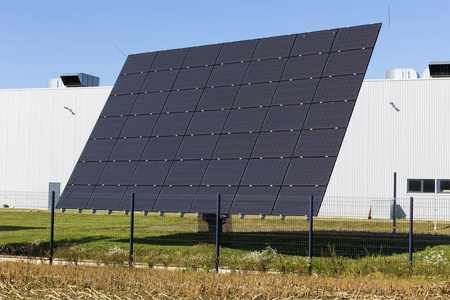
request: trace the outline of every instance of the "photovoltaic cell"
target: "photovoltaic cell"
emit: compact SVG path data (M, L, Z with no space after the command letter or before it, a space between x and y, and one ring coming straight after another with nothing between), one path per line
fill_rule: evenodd
M297 35L283 35L285 36L272 37L260 39L257 46L252 59L263 59L283 57L289 56L294 42Z
M239 187L235 197L235 199L230 210L230 213L237 214L241 213L248 214L271 214L276 198L280 188L278 187L244 187Z
M300 133L299 131L284 131L280 132L263 132L259 134L257 141L252 153L252 157L290 157L293 153L293 149L297 143Z
M213 70L207 83L207 86L226 86L234 84L240 84L242 81L245 73L247 69L249 63L246 62L242 63L238 63L219 65L214 66Z
M346 100L356 100L364 77L361 73L358 75L353 75L330 77L326 77L321 79L317 92L314 97L314 102L326 102Z
M177 159L208 159L210 158L218 139L219 135L200 135L198 136L185 136L180 147L176 156Z
M203 185L237 185L239 184L247 164L247 160L212 160L209 164L204 177L201 183Z
M142 157L143 160L173 160L180 145L182 140L181 136L176 137L174 136L167 137L152 137L150 138L144 151Z
M183 67L193 67L198 66L213 65L217 58L222 47L222 44L217 44L213 45L209 45L190 48L185 60L184 59Z
M140 161L132 178L129 184L136 185L162 185L168 173L172 163L171 161Z
M244 85L240 87L239 92L235 101L233 105L234 108L241 107L246 107L265 106L270 105L271 102L276 89L277 89L277 83L260 83L258 84Z
M312 102L315 93L320 79L314 78L316 79L308 79L288 81L280 82L278 86L271 105L288 104L293 104L308 103Z
M365 49L363 50L356 50L339 52L335 52L330 54L324 71L323 76L333 76L338 75L357 74L361 74L365 73L366 69L372 53L372 49Z
M150 69L151 71L156 70L163 70L181 68L184 60L189 50L188 48L181 48L183 49L178 49L162 51L158 52Z
M324 31L313 32L307 33L299 34L296 40L291 52L291 56L303 55L330 52L336 34L336 30L326 30Z
M148 73L147 77L141 88L141 92L147 92L166 91L171 90L175 80L180 70L176 69L177 70L168 70L164 71L152 72Z
M183 135L185 132L193 113L172 113L168 114L164 114L160 115L157 123L153 131L152 136L165 135Z
M120 134L120 137L133 137L150 136L155 125L158 119L158 115L139 115L135 116L131 115L132 116L128 116L127 120Z
M205 172L208 162L204 161L194 160L196 161L174 161L171 168L164 185L199 185Z
M59 208L60 207L71 209L77 209L79 208L84 209L86 206L94 190L95 186L86 186L88 185L76 186L66 185L60 199L57 204Z
M172 50L147 53L129 56L98 120L57 206L67 208L129 210L132 191L136 193L135 210L150 211L214 213L217 193L222 195L222 212L227 213L304 215L310 195L315 196L314 213L318 212L327 185L367 67L381 24L371 25Z
M327 54L316 54L314 55L292 57L289 58L281 78L282 80L297 79L301 79L321 76L328 56Z
M98 139L96 140L88 140L84 149L80 156L79 161L103 161L107 160L117 140L109 139Z
M276 215L278 214L283 215L299 215L297 216L309 215L310 200L310 196L313 195L313 215L317 215L325 192L325 187L282 187L277 198L277 200L272 213Z
M135 73L148 72L153 61L156 56L156 52L148 52L150 53L146 53L129 55L120 73L121 74Z
M156 113L160 113L165 103L169 93L167 92L153 92L155 93L139 94L132 109L131 110L131 114L141 114Z
M258 137L258 133L242 133L238 134L221 134L218 143L212 156L212 158L245 158L249 157L251 153L255 143L256 138Z
M203 89L194 89L192 90L186 90L174 91L170 92L169 97L168 97L163 109L162 112L176 112L191 111L195 109L202 93Z
M180 70L177 78L173 86L173 89L182 89L197 88L201 88L205 87L207 81L211 73L213 66L206 66L204 67L197 67L185 69Z
M118 139L112 152L109 160L139 160L145 147L148 140L147 138L128 138L124 139Z
M251 159L249 162L242 179L241 184L244 185L272 185L276 186L281 184L285 175L287 167L289 163L289 159L282 159Z
M217 209L217 195L220 194L221 196L220 211L222 213L228 213L231 207L232 202L237 189L237 187L199 187L197 193L190 209L190 212L216 213Z
M339 29L332 49L333 51L353 49L358 49L365 48L374 47L379 31L381 27L381 24L375 24L371 25L365 25Z
M269 108L268 112L262 127L262 130L283 130L298 129L302 128L305 119L308 112L309 105L291 105L287 106L274 106Z
M130 179L134 172L137 166L137 162L127 162L129 161L124 162L107 162L102 174L98 180L98 184L115 185L119 184L124 185L129 184Z
M287 59L285 58L265 60L259 61L252 61L250 64L243 80L243 83L254 83L263 82L276 81L280 80L280 78L286 64Z
M286 176L283 182L284 185L308 185L312 186L319 185L326 186L329 180L336 158L334 157L321 157L317 158L293 158L291 161L287 171Z
M109 117L105 118L99 118L91 134L90 139L95 138L105 138L118 137L120 132L122 129L125 122L127 118L125 117Z
M356 101L350 101L346 102L338 102L330 103L314 104L312 105L305 123L304 128L310 129L311 128L325 128L346 127L348 124L355 102Z
M124 195L127 188L126 186L96 186L88 204L90 209L104 209L117 210Z
M217 63L230 63L235 62L248 61L251 59L257 44L259 40L247 40L245 41L241 41L228 43L224 43L217 60Z
M258 131L261 129L261 125L267 112L268 108L264 107L262 108L255 108L235 109L231 110L230 114L224 127L223 132L243 132Z
M220 133L223 127L229 113L229 111L226 110L222 111L213 111L195 112L187 130L186 134L201 134Z
M90 162L80 163L79 161L76 165L68 181L68 184L96 184L105 166L106 162Z
M146 73L137 73L139 74L121 75L119 76L111 92L111 95L128 94L137 93L140 91L145 79L147 75Z
M134 209L137 211L151 211L155 203L161 189L158 185L157 187L151 186L129 186L125 192L118 208L120 210L130 210L130 205L131 193L135 193L135 198Z
M161 191L155 204L152 211L171 212L189 212L192 203L197 191L198 187L174 187L164 186Z
M122 115L127 114L129 113L134 103L137 96L135 95L123 95L119 96L111 96L108 98L102 111L99 116L118 116Z
M302 131L300 138L294 152L294 156L337 156L342 142L345 134L345 129L326 129L322 130L306 130Z
M202 96L198 104L197 110L223 109L231 108L231 107L239 89L239 86L234 86L232 87L228 86L226 87L205 88L203 92Z

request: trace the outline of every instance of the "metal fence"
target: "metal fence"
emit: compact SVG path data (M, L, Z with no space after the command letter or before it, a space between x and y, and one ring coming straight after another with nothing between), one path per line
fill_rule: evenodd
M222 213L213 212L206 214L184 213L157 213L127 212L112 212L96 211L94 216L89 210L79 213L75 210L54 211L54 230L51 246L49 242L52 228L48 211L28 212L22 211L15 221L7 217L9 209L2 210L0 220L0 249L3 254L59 257L74 261L96 259L105 262L129 260L132 253L134 262L145 262L150 260L155 264L170 265L178 261L189 265L188 259L195 257L206 260L205 264L210 266L216 262L216 251L220 250L220 255L242 255L251 251L263 251L270 248L281 254L305 257L334 256L363 257L369 255L389 255L420 251L433 246L450 244L450 198L414 198L412 221L410 199L369 199L343 198L325 199L320 210L310 215L306 206L307 214L300 216L278 215L245 215ZM253 200L243 204L250 205L259 205Z

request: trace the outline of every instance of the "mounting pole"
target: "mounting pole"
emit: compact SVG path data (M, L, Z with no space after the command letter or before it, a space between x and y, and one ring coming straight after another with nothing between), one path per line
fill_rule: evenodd
M308 268L308 275L311 276L312 274L312 261L313 241L313 195L310 196L309 206L310 204L309 219L309 244L308 253L309 257Z
M394 172L394 178L393 195L393 231L394 236L396 233L396 206L397 198L396 200L397 192L397 174L398 173Z
M53 248L54 230L54 217L55 199L55 191L52 191L51 200L51 224L50 233L49 258L49 264L52 265L53 259Z
M412 262L413 244L413 197L410 197L410 215L409 234L409 269L411 275L412 267Z
M134 226L134 210L135 192L131 193L130 213L130 230L129 249L129 265L130 269L132 267L133 259L133 246Z
M216 249L215 254L216 258L215 265L216 272L218 272L219 268L219 255L220 247L219 249L220 241L220 225L221 221L220 214L220 209L221 195L219 194L217 194L217 204L216 223L216 227L215 229L216 233L215 237Z

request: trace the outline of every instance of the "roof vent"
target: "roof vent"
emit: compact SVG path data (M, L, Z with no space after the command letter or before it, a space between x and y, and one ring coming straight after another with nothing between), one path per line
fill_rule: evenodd
M430 62L429 65L430 76L433 78L446 77L450 77L450 63L449 61L445 61L443 62Z
M86 87L99 86L99 77L94 76L84 73L65 73L67 74L62 74L60 77L63 82L64 86L69 87Z

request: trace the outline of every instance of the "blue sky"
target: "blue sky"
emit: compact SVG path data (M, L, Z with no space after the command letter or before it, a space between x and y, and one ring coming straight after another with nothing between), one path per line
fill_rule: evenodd
M339 0L305 1L301 0L217 1L192 0L188 1L98 0L55 1L45 0L0 0L0 89L33 88L45 88L47 79L59 77L63 73L84 72L101 77L101 85L113 85L126 58L114 45L129 54L286 34L380 22L388 26L388 5L390 6L391 18L390 26L382 28L366 77L372 79L384 78L386 69L412 67L421 74L430 61L450 60L450 36L448 32L450 0L379 0L375 1L357 0Z

